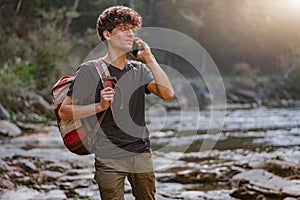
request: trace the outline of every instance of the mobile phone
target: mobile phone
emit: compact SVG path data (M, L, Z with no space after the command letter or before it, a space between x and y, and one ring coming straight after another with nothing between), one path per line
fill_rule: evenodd
M114 88L117 83L117 78L114 76L107 76L102 78L103 80L103 84L105 88L108 87Z
M132 49L131 53L132 53L134 57L137 57L139 49L139 45L137 44L135 40L133 40Z

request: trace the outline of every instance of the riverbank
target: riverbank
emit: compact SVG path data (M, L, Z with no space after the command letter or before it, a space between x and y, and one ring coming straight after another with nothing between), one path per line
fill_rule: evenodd
M197 112L193 111L176 111L156 112L151 107L152 113L147 113L148 126L151 131L154 163L156 168L157 194L157 200L172 199L229 199L255 199L259 196L268 199L283 199L288 197L296 198L297 193L278 189L276 183L267 185L271 187L266 191L264 185L255 185L256 181L250 180L248 175L244 173L259 169L265 174L283 182L291 184L297 189L299 185L300 167L300 109L272 108L261 107L257 108L238 108L232 105L236 109L229 109L226 114L223 130L218 133L206 134L210 120L210 111ZM1 187L0 199L16 199L20 200L31 199L99 199L98 187L93 181L93 156L77 156L67 151L63 145L55 122L41 124L22 124L22 134L12 137L2 136L0 149ZM132 199L130 185L126 183L126 199ZM213 144L213 149L204 149L203 145L208 143ZM265 183L262 175L258 181Z

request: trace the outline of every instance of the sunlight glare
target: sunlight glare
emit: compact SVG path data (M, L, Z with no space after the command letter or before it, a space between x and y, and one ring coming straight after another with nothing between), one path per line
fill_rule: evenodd
M300 8L300 0L285 0L286 5L290 8L288 9L294 10L298 10L299 12Z

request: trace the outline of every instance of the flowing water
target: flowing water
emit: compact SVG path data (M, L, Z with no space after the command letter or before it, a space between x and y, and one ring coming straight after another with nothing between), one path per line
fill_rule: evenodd
M270 108L260 107L258 108L243 108L227 109L222 131L210 127L212 120L209 111L166 111L161 108L152 108L147 115L148 126L151 132L151 138L153 149L153 157L156 170L157 188L157 199L236 199L230 196L234 188L231 177L252 167L260 160L281 160L300 164L300 110L296 108ZM64 148L56 124L52 123L40 125L23 125L25 133L18 137L12 138L2 137L0 149L0 167L2 171L0 175L1 179L0 199L100 199L96 184L92 182L93 176L93 156L86 156L82 157L71 154ZM126 199L133 199L130 186L126 181ZM282 176L290 175L283 172ZM208 134L208 129L213 130Z

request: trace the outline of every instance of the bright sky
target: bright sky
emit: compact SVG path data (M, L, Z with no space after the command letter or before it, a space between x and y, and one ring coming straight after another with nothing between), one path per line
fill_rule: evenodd
M299 11L300 13L300 0L286 0L284 1L285 3L289 8L290 9L294 11Z

